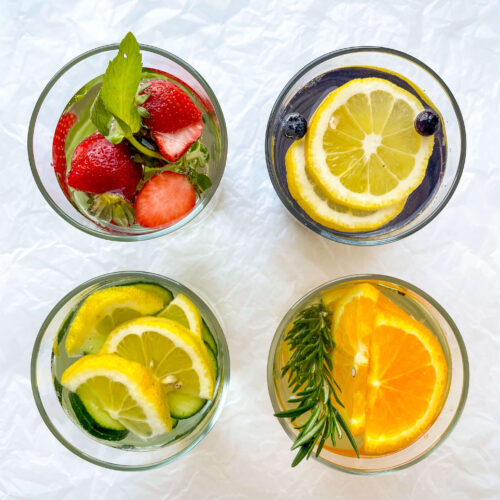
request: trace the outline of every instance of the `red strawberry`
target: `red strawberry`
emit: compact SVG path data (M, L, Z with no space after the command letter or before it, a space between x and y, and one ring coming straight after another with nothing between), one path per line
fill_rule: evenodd
M152 130L153 137L157 144L162 155L171 162L177 161L200 136L203 130L202 114L187 94L177 86L169 81L156 79L150 81L151 85L142 92L150 96L142 105L152 117L144 119L144 123Z
M60 118L55 131L53 139L52 152L52 160L55 173L59 183L65 194L69 197L69 194L67 188L66 175L67 165L65 151L65 144L67 136L71 128L77 121L76 115L72 113L64 113Z
M172 172L163 172L153 177L147 181L137 196L135 204L135 213L137 222L142 226L154 228L161 227L175 223L189 213L195 205L196 201L196 197L194 188L185 175Z
M116 145L107 140L102 134L95 132L80 143L75 149L71 162L71 169L68 176L68 185L75 189L89 193L98 194L109 192L116 192L121 194L128 200L132 200L142 175L142 168L134 161L129 153L125 142Z
M172 74L158 69L152 68L144 68L144 71L148 71L157 73L166 76L169 80L173 80L180 83L184 87L189 89L189 91L197 97L209 113L214 114L214 108L212 103L208 97L202 96L186 83L176 76Z

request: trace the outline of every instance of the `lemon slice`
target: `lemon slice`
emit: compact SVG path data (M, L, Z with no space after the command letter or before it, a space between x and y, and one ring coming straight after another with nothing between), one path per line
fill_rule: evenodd
M202 341L202 321L200 313L194 304L183 294L178 294L175 299L158 315L177 322L192 332L198 338Z
M306 140L306 163L307 171L321 188L336 202L355 208L372 210L400 203L423 181L435 138L419 136L414 127L414 119L425 108L415 96L386 80L377 78L354 79L330 93L316 110L309 124Z
M124 359L112 354L102 355L85 355L66 369L61 378L62 385L72 392L85 395L85 402L94 408L108 415L111 420L116 422L138 436L145 438L153 437L171 431L172 423L168 408L161 385L152 375L151 372L138 363Z
M77 312L70 326L65 343L65 348L69 356L87 353L96 354L104 342L109 332L119 324L139 316L154 314L162 309L164 303L161 297L147 290L132 285L128 286L118 286L96 291L86 298Z
M287 174L287 181L290 192L293 197L301 207L310 217L323 225L340 231L349 232L374 230L382 226L398 215L402 210L406 200L393 205L373 211L353 209L331 201L324 192L307 173L304 152L305 140L301 139L292 144L287 153L285 159Z
M211 399L214 391L214 379L209 360L199 340L188 330L176 322L165 318L155 317L141 317L123 324L119 326L111 332L101 349L101 353L115 353L126 359L135 361L151 369L153 373L167 391L176 390L206 399Z

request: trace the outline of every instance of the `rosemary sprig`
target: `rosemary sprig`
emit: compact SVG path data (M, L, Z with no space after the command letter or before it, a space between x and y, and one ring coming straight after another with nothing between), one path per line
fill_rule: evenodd
M330 356L335 345L330 332L331 313L322 302L308 307L300 313L285 338L292 355L282 370L282 377L288 376L288 384L294 394L287 402L297 405L292 409L275 413L277 418L288 418L293 422L302 415L309 413L307 420L297 427L300 431L292 446L292 450L300 448L292 463L293 468L305 458L309 458L316 444L316 457L320 454L327 439L331 439L333 446L344 431L359 458L357 446L348 426L335 405L343 406L337 394L341 389L332 377L333 364Z

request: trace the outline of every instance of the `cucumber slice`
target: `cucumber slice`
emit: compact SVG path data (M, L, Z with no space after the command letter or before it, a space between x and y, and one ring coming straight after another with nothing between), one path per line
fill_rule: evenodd
M203 319L202 321L202 337L203 341L207 344L215 355L217 355L218 351L217 344L206 323Z
M62 395L63 387L57 378L54 378L54 386L58 400L62 405Z
M196 414L201 410L207 401L199 397L176 391L173 391L166 394L171 416L177 419L186 419Z
M87 411L96 423L103 428L121 431L126 428L119 422L113 418L95 402L95 398L92 392L82 384L77 390L77 394Z
M58 332L56 339L53 346L53 351L56 356L59 356L59 345L63 340L67 332L76 313L77 307L69 312Z
M207 342L204 342L206 349L207 354L214 378L215 381L217 378L218 365L216 357L212 350Z
M173 299L173 295L171 291L164 287L160 285L151 283L141 282L131 283L127 285L132 285L155 294L159 296L163 299L164 307L166 307Z
M88 411L82 401L76 393L69 393L69 401L71 406L78 421L84 430L98 439L112 441L119 441L123 439L127 436L128 432L126 429L121 430L117 430L103 427L97 423Z

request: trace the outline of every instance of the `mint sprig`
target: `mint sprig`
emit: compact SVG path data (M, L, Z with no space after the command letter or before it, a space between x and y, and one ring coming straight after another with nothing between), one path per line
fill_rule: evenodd
M91 120L96 127L100 133L109 139L109 134L112 117L111 113L108 112L101 98L100 94L98 94L92 105L91 110Z
M199 170L205 167L209 159L209 154L207 148L198 139L190 148L185 155L172 165L172 170L179 173L185 174L193 185L195 189L199 194L211 187L212 183L209 177L203 173L199 172Z
M110 61L104 75L101 88L91 108L91 120L99 132L105 136L111 143L118 144L125 138L144 154L155 158L162 159L162 155L146 148L136 140L134 136L140 129L142 125L142 116L147 117L147 110L140 106L148 98L137 95L149 85L143 85L139 88L142 76L142 58L139 45L133 34L129 32L121 42L117 56Z
M198 170L205 168L209 159L209 154L207 149L200 141L196 141L185 154L176 163L168 163L161 167L157 166L156 161L139 154L134 155L134 161L144 165L144 171L143 178L138 188L140 190L144 184L154 176L160 173L168 171L179 173L186 175L198 194L200 194L211 187L212 183L209 177Z
M109 63L105 73L99 96L107 111L117 119L118 123L125 133L137 133L141 127L142 121L139 113L135 104L135 97L141 80L142 70L142 58L139 45L133 34L129 32L120 43L119 51L116 57Z
M150 95L141 93L152 83L146 82L141 84L142 72L142 58L139 45L133 34L129 32L120 43L118 54L109 63L103 78L102 86L92 105L91 112L91 120L99 132L115 145L119 143L126 138L138 152L133 159L145 166L145 173L143 183L157 173L164 171L172 171L185 174L196 190L200 194L212 186L210 178L199 170L205 167L209 158L208 151L200 141L195 142L184 156L174 163L168 163L162 155L154 148L147 147L139 136L133 136L141 130L143 118L149 118L150 114L143 105ZM157 165L160 159L162 164Z

